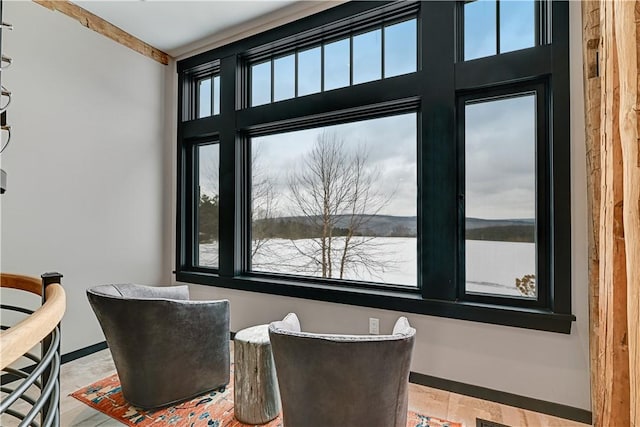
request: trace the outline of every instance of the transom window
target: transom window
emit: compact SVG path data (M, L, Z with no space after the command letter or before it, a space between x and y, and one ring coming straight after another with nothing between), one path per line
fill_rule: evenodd
M571 313L569 168L568 9L566 2L481 0L452 2L352 2L179 62L178 185L177 277L180 281L567 333L574 318Z
M537 2L533 0L475 0L464 3L464 61L532 47L538 44L542 30L540 25L535 24L541 22L544 2Z
M211 76L209 77L200 79L197 83L197 118L201 118L220 114L220 76Z
M308 47L289 53L251 63L250 68L251 106L255 106L372 81L417 71L417 19L413 19L384 25L349 36Z

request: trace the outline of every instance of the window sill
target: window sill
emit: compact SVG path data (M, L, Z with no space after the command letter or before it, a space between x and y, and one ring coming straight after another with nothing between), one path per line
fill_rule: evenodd
M348 288L323 284L304 283L281 280L242 276L231 278L223 278L206 273L178 271L175 279L180 282L208 285L225 288L322 301L368 307L396 311L464 320L552 332L570 334L572 322L576 320L575 315L554 313L548 310L522 308L478 303L424 299L419 294L394 290Z

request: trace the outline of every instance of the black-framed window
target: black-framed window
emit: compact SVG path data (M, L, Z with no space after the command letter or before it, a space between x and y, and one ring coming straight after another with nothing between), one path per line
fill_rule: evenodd
M250 60L248 66L249 70L250 106L253 107L309 94L336 89L404 74L415 72L418 54L417 45L417 18L412 16L406 17L402 16L396 21L378 23L371 26L360 26L349 35L341 34L336 38L329 38L314 46L305 45L301 48L283 53L278 51L265 60L264 53L259 54L255 60Z
M548 303L550 278L549 273L550 254L547 245L549 209L549 142L547 132L547 85L541 81L473 92L458 97L458 113L459 157L459 193L463 196L460 201L460 234L464 236L459 255L460 277L464 277L464 286L460 288L460 299L483 302L503 301L511 305L545 307Z
M197 80L197 119L220 114L220 76L216 75L213 75L208 77Z
M178 173L177 280L188 282L568 333L574 317L571 313L569 165L568 2L480 0L473 2L352 2L179 62ZM219 114L198 115L202 79L218 77ZM203 230L203 212L215 204L218 226L216 245ZM216 175L220 190L214 203L201 182ZM219 170L202 175L212 147L217 151ZM483 52L476 36L489 40ZM218 257L214 264L209 253L215 247Z
M251 161L251 232L247 243L251 248L248 271L268 277L273 274L322 279L337 285L348 283L352 286L372 285L417 289L417 111L410 110L403 113L343 122L336 115L328 125L250 137Z
M194 208L195 216L193 223L196 227L192 232L195 238L194 253L194 262L195 266L217 270L219 263L219 178L218 174L220 161L219 144L215 143L202 143L193 146L193 163L196 180L194 187L196 191Z

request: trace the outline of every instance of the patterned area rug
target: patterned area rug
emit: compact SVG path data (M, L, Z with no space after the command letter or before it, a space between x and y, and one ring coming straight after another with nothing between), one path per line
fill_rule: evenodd
M234 418L233 403L233 383L223 389L213 391L183 403L155 410L145 410L133 407L124 400L118 376L114 374L81 389L70 395L97 410L129 426L136 427L152 426L157 427L169 426L174 427L249 427L241 422ZM462 427L462 424L418 414L409 410L407 427ZM282 420L279 416L262 427L282 427Z

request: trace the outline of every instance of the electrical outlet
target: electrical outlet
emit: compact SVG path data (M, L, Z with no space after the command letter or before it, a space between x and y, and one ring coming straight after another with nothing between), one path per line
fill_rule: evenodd
M379 333L379 319L377 318L369 318L369 334L374 335L378 335Z

